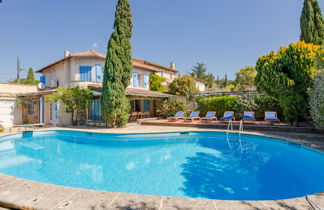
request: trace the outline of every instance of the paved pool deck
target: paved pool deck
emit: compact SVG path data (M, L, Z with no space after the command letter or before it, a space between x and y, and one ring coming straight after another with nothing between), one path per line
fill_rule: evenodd
M283 200L263 201L231 201L204 199L196 199L162 196L142 195L125 193L101 191L89 190L60 186L37 182L27 180L6 175L0 173L0 209L4 208L27 209L59 209L63 210L78 209L88 209L95 210L99 209L140 210L169 210L173 209L178 210L225 210L229 209L238 210L250 210L283 209L295 210L304 209L314 209L307 199L304 197ZM146 126L134 124L130 124L124 128L112 129L88 127L79 127L67 128L53 127L38 129L36 131L49 130L70 130L94 132L107 133L149 133L191 131L224 131L224 130L181 127L153 126ZM253 131L255 132L243 132L249 134L273 137L311 147L324 152L324 135L316 133L298 133ZM324 206L324 192L318 194L309 196L313 202L323 208ZM0 136L8 135L8 133L0 133Z

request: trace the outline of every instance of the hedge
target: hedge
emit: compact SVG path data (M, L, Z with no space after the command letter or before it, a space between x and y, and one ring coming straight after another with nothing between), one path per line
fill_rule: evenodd
M209 97L205 98L201 97L197 99L198 109L196 110L200 111L201 116L205 116L208 111L215 111L217 112L216 116L219 118L222 117L225 111L235 111L235 119L242 119L244 111L254 111L256 119L264 119L264 111L275 111L278 113L278 117L283 121L282 114L282 110L277 100L269 96L218 96L216 97Z

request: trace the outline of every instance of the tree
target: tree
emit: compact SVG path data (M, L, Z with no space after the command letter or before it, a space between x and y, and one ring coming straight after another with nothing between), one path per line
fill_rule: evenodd
M129 101L125 95L125 90L129 84L133 67L132 66L132 56L130 39L132 35L132 16L129 0L118 0L115 16L114 31L112 34L108 43L106 61L104 71L103 84L101 100L101 107L103 118L113 127L120 127L126 125L128 121L128 114L130 107Z
M182 96L187 96L188 93L193 93L198 92L198 88L197 90L195 82L190 76L180 76L182 77L175 78L173 82L169 85L169 92L172 94Z
M299 42L290 44L287 48L281 48L277 53L272 52L259 58L256 67L257 74L255 79L255 83L258 89L265 92L279 100L280 105L283 109L283 113L287 121L293 122L298 126L298 120L306 114L309 108L308 103L308 89L311 87L315 71L315 66L316 56L319 52L320 47L312 44L307 44L300 40Z
M254 85L254 81L256 74L256 72L255 67L253 67L247 66L236 73L236 85L239 89L244 90L247 88L255 86Z
M191 72L190 75L197 78L202 79L201 77L206 74L207 69L206 68L206 64L202 63L200 63L198 62L196 66L193 66L192 70L191 68Z
M213 74L209 73L207 75L206 71L207 72L206 64L197 62L197 65L192 68L190 73L188 74L191 75L193 77L197 78L206 82L208 88L211 88L215 82L215 78Z
M228 79L227 74L225 74L224 81L224 87L227 87L228 85Z
M323 129L324 131L324 71L322 70L318 73L314 82L312 90L310 92L310 111L313 121L315 125L318 129Z
M149 82L150 90L160 92L167 92L167 90L163 84L162 83L166 81L166 78L163 78L156 74L150 74L149 78Z
M67 112L71 113L71 121L73 125L75 124L79 124L83 112L90 107L90 103L93 97L92 91L90 89L86 88L82 88L78 86L71 88L66 87L60 88L58 88L56 92L46 99L49 101L60 101L64 103L65 108Z
M32 68L29 68L28 71L27 80L31 82L29 83L34 83L35 81L34 73Z
M311 43L315 44L320 45L324 44L324 22L320 7L317 0L305 0L300 21L300 25L301 31L300 40L304 41L307 43Z

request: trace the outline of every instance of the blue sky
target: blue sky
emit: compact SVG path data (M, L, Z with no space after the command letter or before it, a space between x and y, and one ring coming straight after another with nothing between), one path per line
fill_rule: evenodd
M134 58L144 59L166 66L173 60L182 74L187 73L195 63L200 62L206 63L209 72L222 77L227 73L231 79L235 79L235 73L245 66L255 64L258 57L272 50L277 50L281 46L285 46L298 40L300 32L299 25L299 20L303 4L303 0L180 0L131 0L134 27L132 42ZM73 52L86 51L94 48L100 52L106 53L106 44L112 32L116 0L93 0L89 1L81 0L4 0L0 5L0 81L6 81L16 76L16 59L18 55L25 70L21 75L25 76L28 68L31 67L36 70L62 57L65 49ZM324 1L320 2L320 6L324 9Z

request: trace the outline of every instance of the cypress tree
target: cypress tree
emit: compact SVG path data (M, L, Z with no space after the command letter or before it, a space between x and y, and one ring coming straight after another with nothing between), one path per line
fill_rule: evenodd
M300 40L304 41L307 43L311 43L315 44L320 45L324 44L324 22L320 7L317 0L305 0L304 2L304 6L302 12L301 18L300 19L300 23L301 31Z
M115 16L114 30L108 43L106 61L104 70L102 94L101 99L101 109L103 118L113 127L119 127L124 126L128 122L129 102L125 95L125 90L130 82L133 67L132 66L132 56L130 39L132 35L132 18L130 4L128 0L118 0Z

